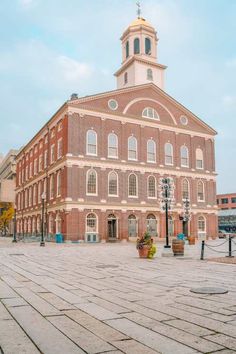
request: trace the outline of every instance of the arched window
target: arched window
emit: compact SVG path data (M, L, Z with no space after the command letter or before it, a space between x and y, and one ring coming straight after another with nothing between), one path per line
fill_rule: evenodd
M36 184L34 184L33 189L33 205L35 205L36 204L37 192Z
M148 68L147 71L147 80L153 81L153 74L152 69Z
M199 216L198 219L198 232L201 233L205 233L206 231L206 221L204 217L203 216Z
M52 234L54 233L54 218L52 214L50 214L49 217L49 233Z
M165 164L168 165L173 165L173 148L172 144L168 143L166 143L165 146Z
M58 213L56 216L56 221L55 219L56 225L56 233L61 233L62 230L61 229L62 220L60 215Z
M134 41L134 54L139 54L140 52L140 42L139 38L135 38Z
M197 148L196 151L196 168L199 169L203 169L203 151L199 148Z
M151 55L151 40L149 38L145 38L145 54L150 55Z
M32 232L35 236L36 232L36 217L32 217Z
M182 183L182 199L188 199L190 198L189 187L189 183L187 179L184 179Z
M135 215L131 214L130 216L129 214L128 221L128 233L129 237L135 237L137 236L138 226L137 220Z
M42 192L42 185L41 181L39 181L38 186L38 204L42 203L41 202Z
M137 192L137 176L135 174L131 174L129 175L128 188L128 195L131 197L137 197L138 193Z
M156 110L150 107L146 107L143 111L142 113L142 117L146 118L157 119L155 120L160 120L159 116Z
M32 187L29 187L29 194L28 205L29 207L32 206Z
M57 196L60 196L61 194L61 171L58 171L57 176Z
M147 217L147 231L152 237L156 237L157 235L157 222L156 218L153 214L149 214Z
M148 179L148 198L156 198L156 178L153 176L149 176Z
M118 156L118 139L116 134L112 133L111 132L108 136L108 157L117 158Z
M45 178L43 184L43 191L45 194L46 197L47 193L47 178Z
M188 148L185 146L181 146L181 166L184 167L189 167L189 159Z
M88 131L87 132L87 144L86 142L87 149L87 153L88 155L92 155L96 156L97 154L97 135L95 131L91 130L90 130Z
M53 199L54 197L54 177L53 173L50 177L50 199Z
M117 196L118 194L118 176L116 172L112 171L111 171L108 176L108 194L113 196Z
M137 141L135 137L131 136L128 139L128 159L131 160L137 160Z
M126 44L126 58L130 57L129 56L129 41L127 41Z
M124 84L127 84L128 82L128 74L129 73L125 72L124 77Z
M36 233L39 234L41 233L41 218L39 215L37 218L37 228Z
M95 214L93 213L89 213L86 218L86 232L89 233L96 233L97 231L97 218Z
M31 235L32 229L31 219L29 216L28 221L27 225L28 223L27 227L28 226L27 230L29 235L30 233Z
M96 171L92 169L92 170L87 171L87 194L94 195L98 194L97 193L97 175Z
M29 195L29 191L27 188L25 191L25 207L27 208L28 207Z
M197 197L198 201L204 201L205 197L204 199L204 185L202 181L198 181L197 188Z
M156 145L155 141L154 141L150 139L150 140L147 141L147 162L156 162Z

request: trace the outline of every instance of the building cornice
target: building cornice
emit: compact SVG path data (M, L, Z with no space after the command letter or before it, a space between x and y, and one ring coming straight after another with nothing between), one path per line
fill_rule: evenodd
M152 61L146 60L142 58L137 55L134 55L134 56L124 63L121 68L114 73L114 76L118 76L129 67L132 63L136 61L137 62L150 65L150 66L157 67L164 70L168 67L166 66Z

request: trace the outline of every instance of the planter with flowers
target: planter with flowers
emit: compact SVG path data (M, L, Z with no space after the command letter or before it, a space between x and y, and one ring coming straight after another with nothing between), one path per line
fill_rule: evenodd
M139 253L139 257L142 258L153 258L156 252L156 247L153 243L153 240L148 232L145 232L143 236L139 238L137 238L136 247Z

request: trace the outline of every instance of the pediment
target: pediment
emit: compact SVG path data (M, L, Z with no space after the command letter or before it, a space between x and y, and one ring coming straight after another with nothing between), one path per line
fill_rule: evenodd
M147 107L153 108L157 112L160 119L155 121L158 126L169 126L181 128L187 132L191 131L205 134L216 135L216 131L186 108L162 90L153 84L144 84L146 85L135 86L123 89L116 90L96 95L80 98L74 101L69 101L68 104L79 108L90 109L94 111L110 113L111 114L130 117L140 120L154 122L156 119L146 118L142 117L143 110ZM109 100L115 100L119 106L114 110L109 107Z

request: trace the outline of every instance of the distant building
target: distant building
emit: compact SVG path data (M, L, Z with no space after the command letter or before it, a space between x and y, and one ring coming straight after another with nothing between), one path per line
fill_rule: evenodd
M50 234L62 233L65 240L93 241L97 240L109 241L134 239L148 230L153 237L165 237L165 215L162 211L159 199L159 180L164 177L172 177L175 185L175 203L169 217L169 231L171 236L183 231L183 199L190 198L191 210L191 219L188 225L190 233L196 237L209 236L215 238L217 231L216 179L214 138L217 132L164 91L164 74L166 67L157 62L157 35L155 29L145 19L139 18L130 24L121 37L122 45L122 65L115 74L117 81L117 90L79 98L75 93L69 101L65 102L52 117L25 146L17 156L17 232L33 234L41 231L42 193L46 193L46 228Z
M5 203L5 202L10 203L8 202L14 203L15 201L16 175L16 156L20 150L16 150L12 149L8 153L2 160L0 163L0 202Z
M228 232L236 232L236 193L232 193L228 194L221 194L217 195L217 203L219 211L218 214L218 221L219 229L224 230Z

